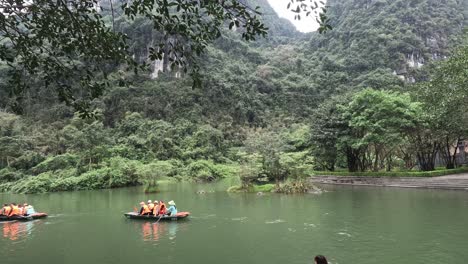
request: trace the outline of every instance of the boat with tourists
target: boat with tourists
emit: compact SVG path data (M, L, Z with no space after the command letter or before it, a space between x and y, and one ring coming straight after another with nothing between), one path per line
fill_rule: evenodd
M158 216L152 215L140 215L139 213L135 212L129 212L124 214L126 218L133 219L146 220L165 221L174 221L181 220L186 218L191 214L188 212L178 212L177 214L173 215L162 215Z
M46 213L33 213L35 214L27 215L14 215L12 216L0 215L0 222L9 221L30 221L32 220L44 218L48 216Z
M27 203L22 204L12 203L5 203L0 210L0 222L9 221L28 221L42 218L47 217L47 213L40 213L36 212L33 206Z
M165 221L176 221L186 218L191 214L188 212L178 212L176 206L175 202L172 200L168 202L169 208L167 208L165 203L161 199L161 201L156 200L154 201L148 200L148 202L140 202L140 209L134 208L134 212L129 212L124 214L127 218L132 219L148 220Z

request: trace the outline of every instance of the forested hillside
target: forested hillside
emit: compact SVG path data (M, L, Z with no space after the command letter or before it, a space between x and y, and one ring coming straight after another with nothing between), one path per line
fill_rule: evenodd
M70 107L58 102L52 91L39 86L32 89L22 98L10 98L6 71L0 71L0 190L17 192L40 192L119 187L153 182L163 177L197 180L212 180L240 175L248 183L261 179L278 180L303 177L312 169L331 169L346 167L352 171L406 169L435 169L423 166L421 156L433 154L436 149L449 147L447 160L451 160L450 145L468 134L455 127L449 132L439 128L449 126L433 120L449 120L448 116L427 117L425 105L432 104L434 113L441 113L423 92L447 86L446 78L436 75L445 69L451 73L456 61L439 64L451 57L457 48L467 46L462 33L467 24L468 0L397 0L393 1L371 0L328 0L328 13L333 29L325 34L303 34L296 31L291 23L276 16L265 0L250 1L262 7L265 23L270 29L268 37L254 42L244 42L235 30L226 30L199 59L202 85L194 88L192 79L177 69L170 70L164 60L151 64L149 69L134 76L117 67L111 75L114 85L91 104L96 114L94 118L83 119ZM160 36L144 18L129 22L117 13L114 23L117 30L127 33L132 41L129 45L136 58L142 63L147 59L149 44ZM454 76L461 93L466 85L466 74L462 68L458 75ZM456 57L464 58L467 50L462 48ZM119 86L124 75L131 81ZM444 101L459 106L466 102ZM438 131L433 134L419 131Z

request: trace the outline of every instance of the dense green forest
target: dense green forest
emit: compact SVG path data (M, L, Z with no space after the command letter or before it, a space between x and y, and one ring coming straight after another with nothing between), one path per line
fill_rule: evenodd
M464 30L467 24L468 0L394 0L329 0L327 12L333 29L323 34L315 33L305 34L297 32L289 21L278 18L266 0L250 1L262 8L264 22L269 29L268 37L245 43L235 28L225 31L198 58L201 86L193 86L193 78L180 69L168 67L164 58L151 64L150 69L135 76L115 66L110 76L112 85L89 104L96 115L84 119L76 109L59 101L53 90L38 85L29 90L20 98L10 96L9 75L5 65L0 71L0 190L24 193L109 188L146 184L152 185L156 179L207 181L228 177L240 177L245 186L262 181L300 180L312 171L346 169L350 171L435 170L435 155L440 155L448 169L458 166L456 159L457 143L468 135L468 85L468 44ZM160 37L150 21L140 18L130 22L116 12L114 21L110 13L105 16L118 30L131 36L130 50L141 63L151 54L147 45Z

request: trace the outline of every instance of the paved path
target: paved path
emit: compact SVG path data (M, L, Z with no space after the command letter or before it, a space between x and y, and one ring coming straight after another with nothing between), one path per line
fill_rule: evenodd
M371 186L395 187L412 188L444 189L459 190L464 190L468 191L468 173L463 174L450 175L435 177L381 177L359 176L315 176L310 178L313 183L326 184L348 185Z

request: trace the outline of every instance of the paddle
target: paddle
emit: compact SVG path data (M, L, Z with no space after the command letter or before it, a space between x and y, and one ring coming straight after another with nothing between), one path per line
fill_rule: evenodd
M155 224L159 222L163 216L163 214L161 214L159 218L155 223Z

